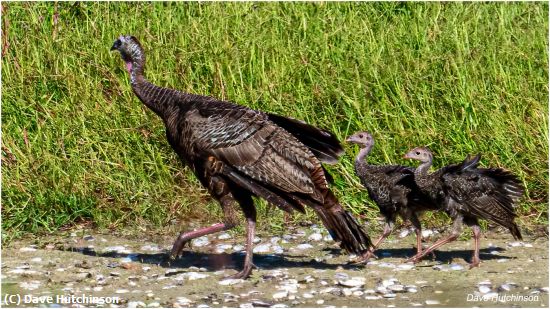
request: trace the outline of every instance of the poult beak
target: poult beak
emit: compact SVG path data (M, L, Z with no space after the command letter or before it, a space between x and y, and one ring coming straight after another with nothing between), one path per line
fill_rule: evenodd
M116 50L120 47L122 43L121 43L120 39L117 39L113 44L110 50L111 51Z

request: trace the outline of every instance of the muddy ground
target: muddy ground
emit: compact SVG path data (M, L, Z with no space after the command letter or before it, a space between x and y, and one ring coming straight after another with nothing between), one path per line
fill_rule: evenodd
M224 276L234 274L243 265L243 236L236 233L223 233L194 241L192 249L186 248L183 257L168 265L163 263L175 235L153 235L149 232L112 234L83 230L34 239L28 238L11 243L2 249L2 307L38 306L43 307L114 307L330 307L548 307L548 237L528 237L522 242L514 241L509 234L490 232L485 234L481 242L481 267L469 270L468 264L471 254L472 240L460 240L443 247L436 254L435 259L428 259L415 265L404 263L404 258L413 254L414 234L407 230L396 231L377 253L379 259L373 259L365 266L347 264L351 258L339 250L322 229L313 226L291 228L278 235L260 233L257 238L254 261L258 268L248 280L223 280ZM425 233L427 243L442 235L428 229Z

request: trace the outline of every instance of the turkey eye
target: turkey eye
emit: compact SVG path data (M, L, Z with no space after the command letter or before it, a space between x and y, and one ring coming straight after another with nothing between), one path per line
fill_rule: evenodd
M419 153L417 150L416 155L420 155L420 151Z
M359 137L362 138L363 138L363 134L360 134Z

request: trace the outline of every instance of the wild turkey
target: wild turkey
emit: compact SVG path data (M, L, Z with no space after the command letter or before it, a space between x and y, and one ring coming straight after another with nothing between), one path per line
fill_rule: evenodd
M367 190L370 198L376 203L385 219L384 231L380 237L373 243L373 250L379 247L379 245L391 232L398 214L404 221L409 219L415 229L417 241L417 252L419 255L422 250L421 239L421 224L417 216L423 211L436 209L434 204L425 196L416 185L414 181L414 169L398 165L371 165L366 162L366 158L370 152L374 144L374 140L371 134L367 132L357 132L346 139L347 142L360 145L361 147L354 164L356 173ZM371 250L369 257L373 254Z
M448 213L453 220L453 227L450 235L437 241L421 253L414 256L409 260L417 262L424 256L442 245L455 240L460 234L463 222L472 228L474 240L474 251L470 268L479 266L480 262L479 253L479 240L481 232L478 222L478 218L489 220L509 229L514 238L522 240L522 236L518 227L514 221L516 216L514 207L524 193L524 188L518 178L508 171L498 168L478 168L480 154L472 158L468 157L460 164L455 164L444 167L432 173L428 173L433 161L432 153L425 147L417 147L408 152L404 157L408 159L413 159L422 162L415 170L415 181L419 188L435 203Z
M355 220L340 204L328 186L329 175L320 163L336 163L343 150L338 140L330 133L296 120L262 112L210 97L185 93L171 89L158 87L148 82L144 76L145 54L138 40L131 36L120 36L110 49L119 51L129 73L133 91L141 101L164 121L168 141L180 158L194 173L201 183L220 204L224 215L224 222L189 232L182 232L173 245L169 258L174 259L182 252L184 245L194 238L233 228L237 223L236 213L239 206L246 218L247 224L246 254L243 270L231 277L244 278L249 276L253 267L252 254L256 220L256 211L252 197L257 196L288 212L295 210L304 212L304 205L313 208L331 235L345 250L363 256L371 245L370 239Z

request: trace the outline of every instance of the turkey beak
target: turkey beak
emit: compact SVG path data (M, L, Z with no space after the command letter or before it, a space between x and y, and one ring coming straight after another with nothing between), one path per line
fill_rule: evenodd
M410 155L408 153L404 155L403 158L404 159L412 159L408 156Z
M122 43L121 43L120 39L117 39L113 44L113 45L110 50L111 51L116 50L120 47Z
M345 141L348 143L353 143L354 142L353 137L349 136L351 137L348 137Z

